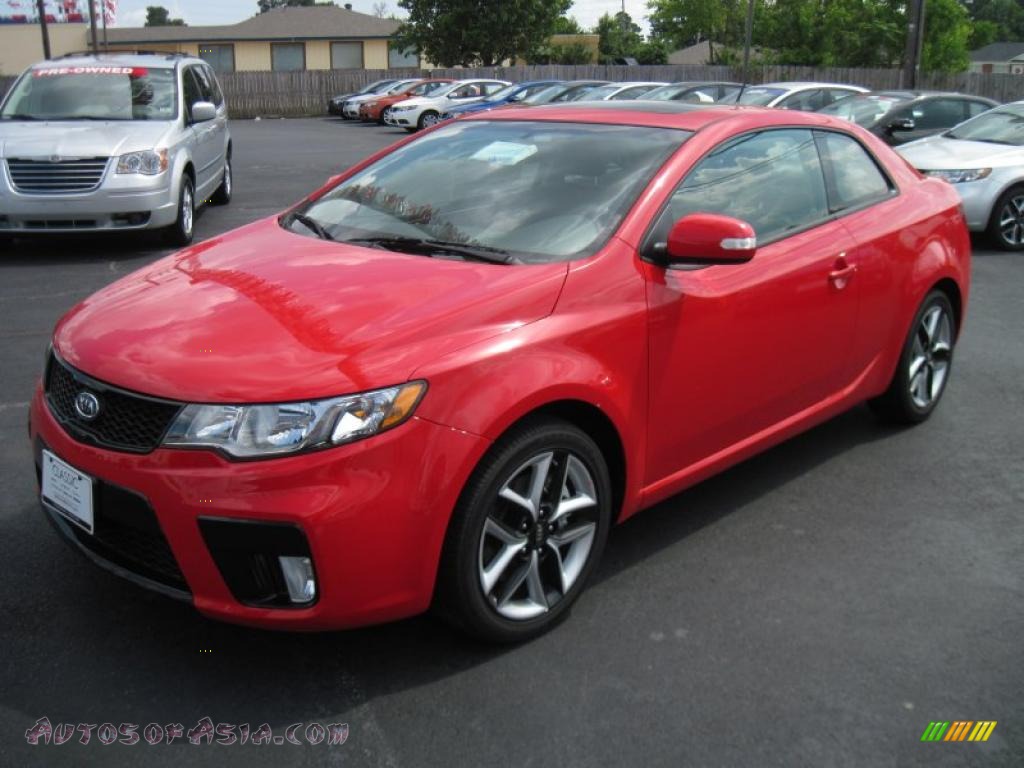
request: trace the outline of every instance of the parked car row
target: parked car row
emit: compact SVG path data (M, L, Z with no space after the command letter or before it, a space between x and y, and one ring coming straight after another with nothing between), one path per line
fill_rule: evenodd
M734 82L698 81L676 83L538 80L512 84L499 80L457 80L435 79L377 81L362 91L332 100L330 111L349 119L359 119L416 131L450 119L497 108L517 108L591 101L672 101L699 105L732 104L821 113L856 123L900 151L920 172L952 182L963 197L971 231L987 232L1001 248L1024 251L1024 115L1024 104L1011 104L990 112L999 103L989 98L958 93L914 90L870 91L860 86L818 82L780 82L749 86Z

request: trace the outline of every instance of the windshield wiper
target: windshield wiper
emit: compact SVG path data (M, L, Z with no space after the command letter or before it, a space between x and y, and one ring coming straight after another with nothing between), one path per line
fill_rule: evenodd
M513 257L508 251L494 247L411 237L370 237L349 239L344 242L397 251L415 253L429 256L438 253L443 253L460 256L464 258L488 263L507 264L513 262Z
M293 212L290 216L291 221L297 221L315 234L321 239L333 242L336 238L328 232L326 228L315 219L299 212Z

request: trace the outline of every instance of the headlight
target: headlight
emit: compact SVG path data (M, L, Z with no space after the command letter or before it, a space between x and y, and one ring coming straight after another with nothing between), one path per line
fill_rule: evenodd
M164 440L165 445L215 448L237 458L272 457L348 443L394 428L410 417L426 390L426 381L415 382L360 394L315 401L265 405L188 405L179 414Z
M397 106L392 108L392 112L402 112L411 111L417 107L411 106Z
M168 154L166 148L154 151L135 152L123 155L119 158L116 173L121 174L133 174L156 175L168 169Z
M983 179L990 175L992 168L981 168L979 169L932 170L925 171L926 175L933 177L941 178L953 184L976 181Z
M375 101L373 101L365 104L365 105L368 109L376 107L379 103Z

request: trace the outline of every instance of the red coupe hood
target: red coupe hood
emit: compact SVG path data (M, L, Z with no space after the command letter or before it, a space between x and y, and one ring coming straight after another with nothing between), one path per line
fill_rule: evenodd
M318 240L285 231L271 218L181 251L122 279L75 306L58 324L53 344L66 362L101 380L143 393L192 402L264 402L309 399L355 392L402 382L424 363L462 347L540 319L551 312L567 272L567 263L530 266L504 266L399 254Z

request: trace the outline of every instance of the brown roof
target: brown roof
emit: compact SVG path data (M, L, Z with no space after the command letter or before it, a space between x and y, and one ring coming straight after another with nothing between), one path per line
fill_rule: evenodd
M282 7L260 14L237 24L220 26L174 26L123 28L109 28L107 34L110 43L127 44L179 42L201 42L247 40L282 40L391 38L401 22L384 19L334 6L321 6L303 7Z

